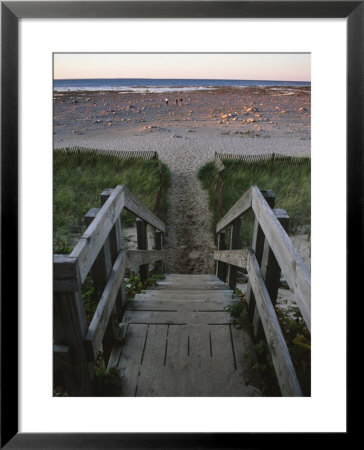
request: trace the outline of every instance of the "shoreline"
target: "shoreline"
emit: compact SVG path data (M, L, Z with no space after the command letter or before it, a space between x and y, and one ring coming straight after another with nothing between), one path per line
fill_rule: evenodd
M270 88L249 87L242 90L235 87L225 87L208 90L190 91L167 96L169 101L167 106L165 93L125 93L120 94L116 91L85 91L59 92L54 94L54 147L58 148L75 146L93 148L136 151L141 150L157 150L162 158L179 154L182 140L185 147L195 147L201 154L210 153L212 148L217 152L249 154L260 153L281 153L295 156L310 155L311 108L310 103L310 90L303 86L297 89L269 87Z

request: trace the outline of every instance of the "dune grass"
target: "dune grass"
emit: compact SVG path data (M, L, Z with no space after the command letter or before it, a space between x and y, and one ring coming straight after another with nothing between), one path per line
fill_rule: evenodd
M256 185L262 190L272 189L276 197L275 207L285 209L290 217L288 233L293 234L300 229L310 233L311 215L311 173L309 159L305 158L307 163L299 164L290 163L289 160L277 161L273 164L269 161L249 162L234 160L223 160L225 167L223 174L224 187L223 194L222 216L224 216L227 212L251 185ZM214 162L209 162L201 168L198 175L204 188L208 190L210 208L213 214L213 223L214 229L219 219L218 200L215 189L218 174ZM241 237L243 246L251 246L251 240L253 228L253 214L248 212L243 221Z
M54 232L53 237L54 253L69 253L86 228L84 224L84 217L89 209L100 206L100 193L107 188L113 188L118 185L125 185L150 209L155 213L157 195L161 181L162 187L162 195L160 211L156 213L165 221L167 206L166 195L170 180L168 168L156 159L121 159L117 157L94 152L83 152L79 154L63 155L58 152L54 154L53 169L53 228ZM123 212L123 225L130 225L135 218L131 213Z

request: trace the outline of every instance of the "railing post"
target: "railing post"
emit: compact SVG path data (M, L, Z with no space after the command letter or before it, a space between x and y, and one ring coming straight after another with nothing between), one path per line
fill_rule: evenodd
M238 249L240 245L240 238L241 218L239 217L232 222L232 231L230 243L230 249L233 250ZM237 269L238 268L232 265L228 265L228 284L229 286L233 291L236 287Z
M155 230L155 249L158 250L162 250L163 248L163 234L161 231L157 230ZM164 273L163 262L162 260L155 262L155 269L157 273Z
M261 266L261 264L263 253L265 238L264 234L260 226L257 217L255 220L254 227L252 243L252 248L254 252L259 266ZM255 299L254 294L252 290L250 281L248 281L247 289L246 294L246 300L248 304L248 312L250 320L253 321L255 308ZM263 196L267 202L270 207L273 208L275 203L275 197L274 193L270 190L260 190Z
M281 270L273 252L270 247L267 239L265 237L261 267L262 275L273 306L275 306L280 282ZM257 307L255 307L253 322L254 336L259 340L263 335L263 330ZM289 222L289 217L287 213L284 209L273 209L274 213L281 224L285 231L287 231Z
M137 217L136 221L137 233L137 237L138 249L141 250L147 250L148 248L147 233L147 225L145 221ZM149 277L149 264L144 264L140 266L139 267L139 272L140 278L142 282L146 281Z
M69 348L69 358L71 362L76 389L70 385L71 392L68 393L73 396L90 396L92 387L93 365L88 363L85 350L84 341L87 327L81 292L81 282L78 263L76 258L72 258L67 255L54 255L53 270L54 284L53 288L54 292L53 305L53 321L54 325L53 330L54 345L65 346Z
M226 281L227 267L226 263L220 262L222 261L217 261L216 268L216 275L218 278L224 282ZM217 246L218 250L226 250L226 232L227 231L223 230L218 233L218 241Z

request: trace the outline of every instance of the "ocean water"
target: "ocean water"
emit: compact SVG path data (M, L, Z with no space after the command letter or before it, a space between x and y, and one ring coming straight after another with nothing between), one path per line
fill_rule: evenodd
M288 87L312 86L310 82L289 81L253 80L233 80L199 79L124 79L73 79L55 80L53 85L54 91L60 92L71 91L108 91L129 92L144 93L149 92L153 93L176 92L195 90L205 90L225 86L243 88L251 86L258 86L267 87L271 86Z

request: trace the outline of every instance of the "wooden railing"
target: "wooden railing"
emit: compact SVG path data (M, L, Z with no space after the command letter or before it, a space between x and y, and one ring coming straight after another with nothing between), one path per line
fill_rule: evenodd
M288 224L288 216L285 210L274 208L275 197L272 191L260 191L257 186L252 186L235 204L218 223L216 229L218 237L218 249L214 255L217 265L216 273L219 278L227 282L233 290L236 286L236 276L237 268L243 268L247 270L249 280L247 288L246 298L250 318L253 324L254 336L257 338L264 332L282 394L286 396L302 396L301 390L284 337L280 328L274 307L277 297L281 273L285 278L292 292L295 300L309 331L311 330L311 310L310 306L311 290L311 280L308 268L293 246L291 241L286 231ZM243 216L252 209L255 215L255 222L251 249L239 249L241 221ZM230 249L226 250L226 236L225 229L231 225Z
M165 224L146 207L124 186L118 186L114 189L108 189L101 193L101 209L93 208L85 216L87 228L70 255L54 255L53 277L54 281L54 349L54 368L62 371L69 395L82 396L91 394L95 363L99 356L105 334L109 334L114 338L118 337L118 321L121 319L125 304L125 293L123 282L126 268L139 266L141 280L148 279L149 264L163 260L162 236L165 231ZM123 250L120 214L124 208L136 216L138 250ZM82 285L89 273L92 277L94 284L102 293L91 322L87 325L82 296ZM155 249L148 250L147 235L147 224L151 225L155 231Z

